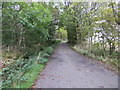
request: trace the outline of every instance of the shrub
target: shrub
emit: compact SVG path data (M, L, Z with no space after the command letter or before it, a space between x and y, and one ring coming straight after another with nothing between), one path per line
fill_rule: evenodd
M40 61L41 64L47 64L45 63L49 60L46 58L42 58Z
M53 49L51 48L53 47L46 47L44 51L43 50L44 55L45 53L50 54L51 54Z

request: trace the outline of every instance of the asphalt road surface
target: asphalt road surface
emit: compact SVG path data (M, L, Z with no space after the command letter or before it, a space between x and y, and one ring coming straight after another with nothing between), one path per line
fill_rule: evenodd
M101 64L94 60L88 59L88 58L77 53L73 50L71 49L67 43L62 43L57 46L49 60L45 68L40 74L38 78L35 83L35 88L118 88L118 75L117 75L109 70L108 70Z

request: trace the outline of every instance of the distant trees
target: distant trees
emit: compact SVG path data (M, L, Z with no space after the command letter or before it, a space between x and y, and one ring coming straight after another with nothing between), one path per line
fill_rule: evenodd
M58 33L57 29L58 30L63 27L67 32L68 42L73 45L77 44L81 44L81 47L86 43L89 48L91 48L97 44L99 49L105 50L109 50L109 54L113 54L112 53L117 51L118 53L119 39L119 33L120 33L118 29L119 21L119 12L118 7L116 3L107 2L102 3L98 2L82 2L76 3L78 2L73 2L57 3L58 2L52 3L54 2L48 3L36 3L20 2L16 3L10 2L9 3L5 2L3 3L2 4L2 12L3 14L2 19L2 23L3 29L2 27L3 39L3 46L11 47L10 46L21 48L30 47L31 47L38 44L45 44L51 42L55 37L56 32Z
M67 39L67 30L66 30L62 27L60 28L57 30L56 29L56 33L55 38L61 40L66 41Z
M83 44L87 43L86 47L87 45L92 51L90 52L93 52L94 49L91 48L94 47L95 44L99 44L98 47L99 49L104 50L109 50L109 54L111 54L115 52L116 50L118 53L118 46L119 32L118 28L119 20L118 22L119 13L117 13L117 8L118 8L116 3L111 3L106 2L102 3L96 2L81 2L77 3L75 2L71 3L66 2L63 14L60 16L62 17L61 22L65 23L64 24L63 26L65 26L68 32L68 42L70 42L72 44L79 44L83 45ZM105 51L102 53L105 54Z

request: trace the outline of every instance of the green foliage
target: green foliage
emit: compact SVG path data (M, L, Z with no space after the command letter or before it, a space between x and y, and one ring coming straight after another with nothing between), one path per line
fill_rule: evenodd
M46 49L45 47L44 53L51 54L53 49L52 47L47 47Z
M61 40L66 40L67 38L67 30L64 30L64 28L61 28L55 32L57 33L56 36L57 38Z
M119 15L119 13L116 14L116 12L115 8L117 8L117 5L110 2L111 3L106 3L92 2L91 4L88 2L78 2L80 3L73 2L67 3L63 6L62 3L53 3L31 2L33 3L25 2L2 2L2 40L2 44L3 48L12 48L13 50L17 49L21 54L17 54L17 56L13 59L13 57L8 53L4 54L3 56L9 59L12 59L8 64L5 64L5 68L3 68L3 87L9 88L14 87L23 87L27 88L32 85L32 83L39 71L48 60L48 58L52 52L53 48L55 44L61 42L54 39L59 38L64 40L68 37L68 42L72 45L76 45L76 43L83 46L77 51L83 55L86 55L92 58L94 58L100 61L104 61L104 62L108 61L113 64L117 66L118 66L119 62L118 61L119 51L118 46L119 48L119 34L118 25L119 23L117 19ZM28 81L28 77L33 77L29 79Z
M93 52L99 55L103 55L104 56L109 49L109 53L111 54L114 52L118 51L118 43L115 42L118 42L119 32L117 28L118 28L117 23L119 21L115 19L119 16L117 12L118 7L117 6L115 2L114 4L108 3L104 3L92 2L90 5L89 2L82 2L78 3L74 2L69 2L71 3L66 4L64 11L60 17L61 22L62 24L62 28L63 26L67 29L68 37L68 42L73 43L77 43L82 44L87 41L87 43L89 46L90 49L92 49L88 51ZM96 50L93 51L93 46ZM97 49L101 49L97 51Z
M3 35L3 45L8 45L26 47L31 47L35 45L36 44L43 43L43 44L48 40L49 36L49 25L51 22L52 17L50 12L47 8L46 9L42 3L34 3L16 2L13 3L11 2L4 3L3 1L3 6L2 10L3 10L2 22L3 20L2 24L4 32ZM32 37L30 36L31 34L32 36ZM8 19L9 17L9 21ZM15 44L12 44L13 43Z
M82 50L82 48L79 52L83 55L88 55L88 51L86 50Z
M37 76L44 67L45 66L40 64L36 64L34 65L25 73L23 77L21 77L21 82L18 84L14 85L15 88L29 88L34 84L34 80L38 77Z
M97 58L97 60L102 61L104 61L104 58L101 56Z
M48 58L46 57L50 56L50 53L51 55L53 49L51 48L53 47L46 47L45 50L44 50L41 52L36 56L30 58L29 56L29 59L20 58L15 60L13 63L8 66L4 68L3 69L3 73L2 71L3 77L3 87L6 88L13 88L11 87L18 88L29 88L33 83L36 77L39 72L43 67L48 60ZM28 78L32 77L31 78L31 79Z
M49 60L47 58L45 58L41 59L41 62L39 63L44 64Z
M63 19L62 21L66 27L68 31L68 41L72 42L72 44L75 40L72 38L76 37L77 39L77 44L75 44L74 48L75 50L83 55L85 55L95 59L102 62L107 63L111 65L112 63L113 67L118 67L119 62L117 62L119 58L119 36L119 32L118 28L119 23L117 18L118 18L119 15L118 10L118 6L115 2L114 5L112 2L108 3L103 2L105 3L92 2L91 4L88 2L82 2L76 3L72 2L68 4L67 4L62 17L63 17ZM75 33L74 31L75 29L76 31ZM73 28L74 26L74 30ZM76 33L76 36L75 34ZM76 47L77 46L79 47Z
M118 72L120 67L119 65L120 63L118 57L117 59L117 54L115 51L114 54L110 55L109 56L109 52L104 51L103 51L100 49L94 50L94 47L91 53L91 50L83 48L81 49L77 47L79 46L75 46L71 48L75 49L73 50L77 50L75 51L81 54L89 57L94 59L105 63L106 64L107 64L111 65L111 69L117 71L115 72L120 73ZM105 52L106 52L104 55L102 54ZM116 53L116 54L115 55L115 53Z
M56 42L51 45L52 46L47 47L43 47L42 51L41 51L37 54L33 56L29 56L29 58L21 57L20 59L20 56L17 60L17 57L14 61L13 59L13 62L6 67L2 69L3 82L2 80L3 89L4 88L28 88L32 86L37 76L40 71L40 69L41 71L48 60L48 58L51 54L53 50L53 46L54 47L56 46L58 42Z

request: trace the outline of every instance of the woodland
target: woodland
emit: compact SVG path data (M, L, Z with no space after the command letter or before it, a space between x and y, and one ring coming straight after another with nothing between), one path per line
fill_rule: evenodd
M106 64L111 65L112 69L118 72L120 55L119 47L120 29L119 31L120 23L120 8L118 7L120 3L112 2L2 2L2 19L1 17L2 23L2 69L0 69L0 76L2 76L2 81L0 82L4 88L27 88L31 87L38 74L44 67L48 61L50 56L57 45L63 41L69 44L70 47L77 52L90 58L92 58Z

